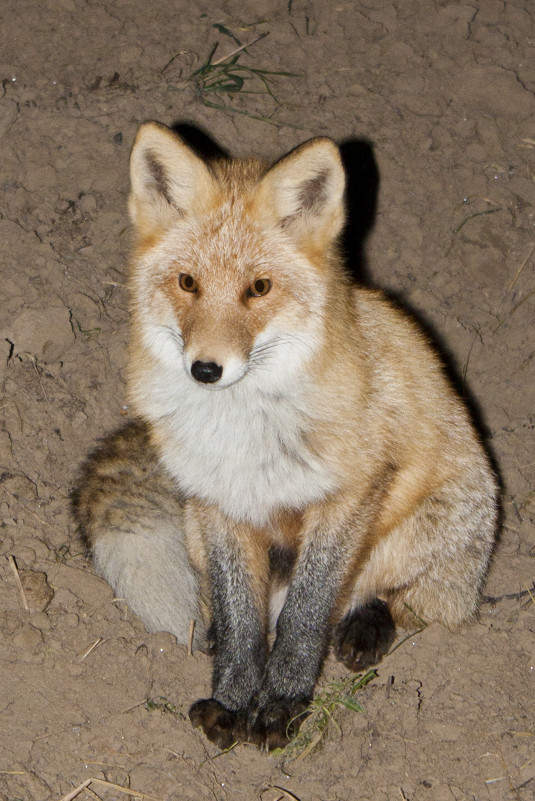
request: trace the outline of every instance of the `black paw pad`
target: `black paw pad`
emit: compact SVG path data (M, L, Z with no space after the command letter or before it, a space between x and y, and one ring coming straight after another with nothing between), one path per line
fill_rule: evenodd
M395 637L395 625L386 603L377 598L364 606L353 610L344 617L336 627L334 631L333 640L335 655L348 669L357 672L377 663L388 650Z
M288 743L297 733L306 716L306 712L308 705L307 701L293 700L295 701L280 701L272 702L257 711L253 722L249 730L248 741L255 744L262 749L271 750L285 747Z
M208 739L224 750L231 747L236 741L246 741L246 735L243 717L237 713L226 709L221 703L211 697L210 699L202 699L194 703L189 710L189 716L193 727L201 727Z

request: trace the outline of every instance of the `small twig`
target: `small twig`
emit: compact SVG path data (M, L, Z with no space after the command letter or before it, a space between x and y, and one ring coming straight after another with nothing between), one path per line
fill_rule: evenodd
M511 309L510 316L517 311L519 307L523 305L524 302L528 300L535 295L535 290L533 290L530 292L523 298Z
M71 801L84 789L92 782L92 779L88 779L72 791L66 795L62 797L61 801Z
M146 699L144 699L140 701L119 712L119 714L124 714L129 712L145 704L146 703Z
M324 731L320 729L313 737L308 744L304 749L297 757L295 761L296 763L306 758L316 747L324 736Z
M262 39L268 36L269 32L264 32L251 42L247 44L241 46L232 51L226 55L216 60L217 61L210 62L210 66L217 66L223 63L230 58L239 53L245 50L255 44Z
M212 761L231 752L233 750L240 744L240 740L235 740L230 746L225 749L221 751L213 757L210 757Z
M269 791L274 790L283 794L283 796L291 801L301 801L298 797L290 791L280 786L276 785L270 785L261 792L261 797L265 793Z
M191 619L189 626L189 632L187 650L188 656L193 656L193 642L195 627L195 619Z
M521 264L516 273L508 288L507 289L507 293L511 292L519 277L524 268L529 260L535 249L535 244L533 242L530 250L526 257Z
M502 309L506 299L513 289L526 265L535 251L535 243L531 243L530 250L518 268L514 276L506 290L503 296L496 314L499 321L495 331L503 324L505 320L500 318ZM518 308L515 306L511 314Z
M141 799L143 801L160 801L153 796L142 792L132 790L131 788L126 787L113 783L99 779L93 777L92 782L102 786L107 786L112 788L117 791L126 795L132 795L133 797Z
M499 208L491 209L484 210L470 215L461 222L452 232L454 236L458 234L464 226L470 221L478 217L493 214L498 212L502 210L500 206Z
M85 660L92 652L95 649L103 642L103 637L99 637L83 654L79 657L78 662L81 662Z
M29 606L25 594L16 563L13 555L9 555L7 558L14 575L21 598L22 604L25 610L29 612Z
M160 75L163 75L168 68L173 62L176 58L187 53L189 51L179 51L172 56L165 65L160 71Z
M456 228L452 230L452 237L451 242L445 254L446 258L449 255L453 248L457 236L463 227L470 221L478 217L493 214L498 212L503 209L499 207L497 208L489 209L474 213L465 218ZM486 202L492 202L487 200Z
M535 591L535 581L531 588L515 593L505 594L498 596L488 596L486 595L482 597L481 602L484 604L493 603L497 603L503 600L520 600L525 597L529 596L533 602L534 600L533 592Z
M90 784L97 784L101 786L108 787L126 795L130 795L142 801L160 801L153 796L110 782L93 777L88 779L72 791L60 799L60 801L71 801L83 790L89 787Z
M44 386L41 375L39 372L37 365L37 361L36 357L32 354L28 353L28 355L32 363L34 369L39 381L43 394L45 400L48 405L49 403L49 399Z
M408 640L422 632L427 626L421 628L409 633L402 638L399 642L392 646L387 655L390 655Z

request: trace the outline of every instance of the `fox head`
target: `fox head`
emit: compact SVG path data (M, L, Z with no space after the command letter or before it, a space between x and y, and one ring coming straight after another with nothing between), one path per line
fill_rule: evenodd
M258 160L221 160L205 163L184 141L164 126L151 122L141 127L132 150L129 210L137 238L132 277L134 347L132 360L145 356L166 367L169 377L179 371L200 388L224 389L251 375L263 387L291 377L300 364L314 358L323 343L325 310L337 268L335 244L344 222L343 198L345 179L338 149L330 139L318 138L301 145L270 168Z

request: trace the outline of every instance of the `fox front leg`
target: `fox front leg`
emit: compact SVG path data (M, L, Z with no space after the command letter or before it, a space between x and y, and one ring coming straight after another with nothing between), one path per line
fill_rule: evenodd
M268 567L267 554L253 543L244 541L235 530L215 537L208 549L208 568L211 586L212 606L212 621L209 636L214 660L212 686L212 698L197 701L189 711L190 719L195 727L200 726L210 740L222 748L229 748L236 740L246 740L246 724L248 711L261 683L267 657L266 616L263 601L266 592Z
M295 569L286 601L277 622L277 636L266 667L255 710L249 720L249 741L268 749L283 747L297 732L304 718L305 711L311 699L329 644L331 632L331 616L339 595L349 560L347 541L339 532L317 531L307 539Z

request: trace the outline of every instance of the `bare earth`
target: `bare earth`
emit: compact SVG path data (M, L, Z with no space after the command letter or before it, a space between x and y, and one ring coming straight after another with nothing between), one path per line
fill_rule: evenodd
M310 0L225 1L115 0L3 0L0 129L2 161L0 215L2 306L0 313L0 464L1 504L0 800L59 800L88 779L101 779L164 800L430 801L527 801L535 797L535 608L532 596L506 597L533 587L535 495L535 218L535 8L531 0L369 0L333 3ZM190 656L167 634L150 635L93 570L69 515L68 496L75 470L92 443L126 415L124 377L128 331L126 194L129 150L138 125L146 119L197 124L232 153L276 157L313 135L371 142L380 178L377 210L366 250L368 280L392 291L414 310L446 347L460 377L476 402L503 480L503 529L488 581L479 623L458 634L433 625L407 639L379 665L377 677L357 696L365 711L338 710L320 748L296 762L241 745L222 755L186 719L189 703L209 692L210 662L202 652ZM213 44L220 41L215 60L239 46L224 30L244 44L270 32L240 57L238 65L296 73L275 79L273 94L203 95L252 116L205 106L189 76L206 61ZM95 782L77 798L125 799L122 790ZM345 677L344 669L330 660L323 681ZM30 610L24 610L18 575Z

